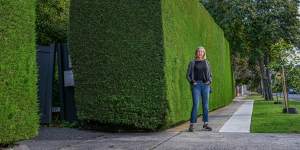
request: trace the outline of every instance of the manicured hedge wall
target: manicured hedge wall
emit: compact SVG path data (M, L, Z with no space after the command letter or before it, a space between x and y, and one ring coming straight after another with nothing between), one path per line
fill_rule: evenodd
M181 0L177 0L173 1L169 0L162 0L162 8L164 39L165 63L165 77L167 85L167 97L169 109L168 112L168 125L170 125L183 120L187 120L190 116L190 113L192 102L190 89L185 77L188 64L194 57L195 49L199 46L203 46L206 48L208 60L212 68L213 79L212 88L213 92L210 96L210 110L226 105L232 101L233 93L232 82L233 84L231 65L230 50L229 45L224 36L222 29L217 26L213 19L203 6L198 1L194 0L188 2ZM198 113L202 113L201 105Z
M36 135L37 135L39 124L37 98L37 76L36 59L35 36L35 0L0 0L0 50L1 48L0 57L0 144L8 144L23 139L27 139Z
M208 52L208 57L212 66L214 75L214 81L213 85L214 91L211 98L211 109L226 105L232 100L232 82L229 46L221 30L197 0L192 0L187 3L181 0L139 0L123 1L119 0L113 1L109 0L91 1L71 0L70 42L76 86L75 93L79 120L95 121L106 124L146 129L156 129L173 125L181 121L188 120L192 104L190 88L185 76L187 65L194 55L194 51L197 46L202 45L206 47Z

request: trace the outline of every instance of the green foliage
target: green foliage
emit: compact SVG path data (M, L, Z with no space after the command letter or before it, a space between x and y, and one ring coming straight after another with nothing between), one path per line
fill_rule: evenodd
M298 92L300 92L300 67L296 67L292 69L288 72L287 76L288 75L287 81L289 88L293 88L294 89Z
M47 45L56 42L66 42L67 40L67 35L69 23L69 10L70 0L38 0L37 3L37 17L36 21L37 39L38 44L42 44Z
M250 64L255 65L260 61L264 62L264 65L268 66L271 55L270 50L273 44L277 43L281 39L296 46L299 46L300 40L300 26L298 10L299 0L293 0L288 1L284 0L279 0L265 1L257 0L251 1L229 0L200 0L206 7L215 19L218 24L222 27L228 40L232 47L233 53L235 55L239 54L249 60ZM270 74L261 72L265 79ZM255 67L251 67L255 73ZM261 68L262 72L263 68Z
M242 58L248 56L248 53L250 49L248 47L247 39L246 24L244 24L244 18L249 16L250 13L251 15L251 9L252 7L246 2L238 0L200 0L200 1L205 7L209 12L215 20L216 22L224 31L225 36L228 40L231 46L233 56L239 54Z
M290 65L294 65L299 62L299 56L297 55L295 50L292 45L288 43L282 39L281 38L278 42L272 45L270 50L271 58L271 62L269 66L271 68L277 71L278 70L280 69L283 64L285 66Z
M27 139L37 135L39 124L37 100L37 76L36 59L35 36L35 10L36 0L0 0L0 45L1 49L0 58L0 130L0 144L9 144L22 139Z
M299 55L296 54L296 50L295 49L292 45L281 39L280 41L271 46L270 54L271 52L271 62L269 66L274 72L278 72L275 74L280 74L282 77L282 66L284 67L286 76L287 84L289 88L293 88L298 90L299 92L300 86L300 73L299 68L295 66L299 62L300 58ZM282 79L279 79L275 78L274 87L277 91L282 91Z
M247 1L233 0L229 1L225 0L221 0L217 1L213 0L200 0L212 14L218 24L224 29L226 37L228 38L230 42L233 46L233 53L240 53L244 56L250 56L249 54L254 55L254 60L258 56L268 52L270 49L270 47L281 39L283 39L289 43L296 45L300 42L299 30L300 24L298 17L298 8L299 0L292 0L288 1L284 0L260 1L262 0Z
M146 0L132 1L113 1L109 0L93 1L72 0L71 2L70 31L70 48L73 59L74 76L76 85L75 92L75 96L79 119L84 120L91 120L98 121L102 123L116 124L135 127L155 129L162 125L165 119L166 109L166 101L164 73L164 57L161 20L161 6L159 0L151 1Z
M192 102L190 87L185 76L188 63L194 56L194 51L197 46L202 45L206 47L209 60L213 70L214 78L213 86L214 92L211 96L210 110L229 104L232 99L233 95L229 45L224 36L222 31L214 22L207 11L195 0L188 3L184 3L178 0L174 1L163 0L115 1L106 0L96 1L88 1L72 0L71 4L70 29L70 44L76 85L75 94L79 120L96 121L100 123L153 130L170 126L189 119Z
M230 52L229 45L226 39L225 39L223 31L217 26L213 19L203 6L195 1L192 1L188 3L181 1L174 1L162 0L162 6L164 38L165 62L165 77L167 89L167 97L169 109L168 112L168 126L178 122L189 119L192 102L192 98L189 85L185 77L188 64L194 57L194 53L196 48L201 45L206 48L208 60L212 68L213 79L212 86L213 92L210 96L210 110L226 105L232 101L233 93L232 85L233 87ZM198 114L202 113L201 108Z

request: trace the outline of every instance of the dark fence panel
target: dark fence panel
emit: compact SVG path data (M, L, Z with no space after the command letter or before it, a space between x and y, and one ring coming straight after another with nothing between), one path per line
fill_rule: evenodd
M55 61L55 57L57 56L58 73L59 81L60 109L53 110L56 112L60 112L60 118L67 121L72 122L77 120L76 113L74 98L74 81L72 67L67 44L56 43L49 46L38 46L37 60L39 68L39 80L38 85L39 92L38 92L40 108L40 119L42 124L47 124L51 123L52 119L52 102L53 92L52 90L55 70L54 69L56 64Z
M51 123L52 117L52 90L53 82L55 58L55 52L54 45L49 45L51 46L38 46L37 50L37 54L38 70L38 95L40 110L40 120L42 124L47 124Z

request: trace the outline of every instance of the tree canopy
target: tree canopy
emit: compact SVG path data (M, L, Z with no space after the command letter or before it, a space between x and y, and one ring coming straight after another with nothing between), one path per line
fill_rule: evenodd
M271 72L269 67L268 67L271 62L271 50L272 46L282 40L295 47L299 46L300 40L300 27L298 9L299 0L254 0L250 1L242 0L201 0L201 1L212 15L216 21L223 29L227 38L231 45L233 57L240 56L249 61L249 65L258 65L260 69L260 76L264 93L266 99L272 99L271 82ZM234 67L235 71L239 67ZM257 68L252 66L251 68ZM249 78L243 78L246 80Z
M37 2L37 18L36 22L37 38L37 43L40 44L45 44L45 45L56 42L64 42L66 41L68 36L67 37L69 22L69 10L70 0L40 0L38 1Z

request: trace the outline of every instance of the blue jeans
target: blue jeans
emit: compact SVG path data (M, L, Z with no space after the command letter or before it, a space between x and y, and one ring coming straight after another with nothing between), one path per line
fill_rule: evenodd
M199 99L201 95L202 102L203 118L203 122L207 123L208 121L208 117L209 101L209 94L210 86L208 84L204 84L203 82L198 81L192 85L192 89L193 105L191 113L191 116L190 123L196 123L197 121L197 115L199 104Z

